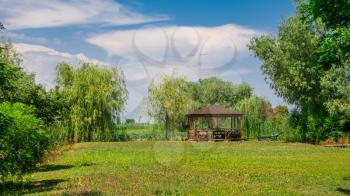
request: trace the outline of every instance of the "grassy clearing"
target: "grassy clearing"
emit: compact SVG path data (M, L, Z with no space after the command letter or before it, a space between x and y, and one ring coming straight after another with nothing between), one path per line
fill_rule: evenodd
M23 193L37 195L72 195L80 194L105 195L189 195L218 195L239 194L250 195L254 194L275 195L285 194L290 195L333 195L350 194L350 149L328 148L304 144L288 144L276 142L255 142L207 143L171 142L146 142L94 143L86 143L76 144L55 159L47 161L45 165L41 166L40 170L32 175L33 182L24 188Z

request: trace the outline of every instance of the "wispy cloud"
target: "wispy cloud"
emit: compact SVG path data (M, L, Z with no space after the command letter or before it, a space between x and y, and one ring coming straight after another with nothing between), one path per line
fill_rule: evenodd
M239 59L243 59L249 56L247 45L250 39L254 36L260 35L264 33L256 30L236 25L230 24L225 26L210 27L188 26L167 26L163 27L149 26L145 26L139 29L125 30L120 30L97 35L87 38L86 41L105 50L111 56L118 56L130 62L125 64L139 70L143 66L145 71L138 73L148 72L149 75L155 75L150 73L164 72L168 73L170 68L178 68L186 73L190 73L190 76L198 75L190 78L196 78L204 76L215 76L219 75L224 71L228 71ZM139 65L137 69L136 65Z
M116 55L126 57L136 57L140 52L145 55L156 60L162 61L168 49L174 49L177 54L184 58L191 55L193 56L198 54L195 52L202 52L202 54L213 53L214 51L219 54L225 54L228 47L234 49L240 56L245 55L248 53L247 45L250 39L255 36L265 33L260 31L236 25L231 24L216 27L184 26L167 26L163 27L157 26L151 26L147 25L139 29L121 30L96 35L86 39L87 42L102 48L110 55ZM229 50L228 52L233 52Z
M165 15L145 15L112 0L85 0L81 1L75 0L70 1L62 0L39 1L37 0L0 0L0 18L2 18L4 24L9 30L16 29L49 27L56 27L81 24L94 24L117 25L139 24L140 23L160 21L170 19Z
M65 52L61 52L51 48L46 47L42 45L38 45L19 43L13 43L15 50L21 54L23 59L22 68L23 66L24 70L30 73L34 73L36 76L36 82L50 88L54 86L54 81L56 74L56 67L59 62L64 61L70 63L74 65L78 65L84 62L90 62L98 64L106 65L107 64L99 60L87 57L85 54L81 53L77 54L73 54Z

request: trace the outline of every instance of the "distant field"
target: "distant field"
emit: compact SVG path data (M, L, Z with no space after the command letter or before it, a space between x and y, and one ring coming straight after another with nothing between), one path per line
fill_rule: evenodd
M77 144L42 166L40 170L32 175L33 182L24 188L24 193L36 195L116 195L224 195L240 194L251 195L257 194L272 195L335 195L350 194L350 149L328 148L303 144L288 144L277 142L261 142L203 143L175 142L151 142L92 143Z
M125 129L125 133L127 134L127 140L163 140L165 139L165 135L164 131L160 130L153 130L151 126L142 126L136 127L138 126L132 127L132 126ZM179 141L184 140L186 137L187 139L187 129L185 132L181 131L176 131L175 135L173 139L175 139Z

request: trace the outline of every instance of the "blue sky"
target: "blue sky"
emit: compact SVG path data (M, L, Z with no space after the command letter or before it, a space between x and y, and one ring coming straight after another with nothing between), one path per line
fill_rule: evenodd
M190 80L215 76L238 83L247 82L253 86L257 95L265 97L271 101L273 105L283 104L282 100L275 96L273 92L265 82L259 68L260 62L251 56L246 46L251 37L266 34L276 34L277 28L282 19L292 15L295 9L292 0L233 0L229 1L199 0L161 0L125 1L102 0L98 1L88 0L81 1L55 0L48 1L26 0L0 0L0 20L9 30L2 36L13 42L16 49L22 54L24 70L37 74L36 81L50 88L54 85L55 67L58 62L67 61L77 66L84 61L90 61L108 66L118 66L124 70L130 95L128 104L124 115L138 118L142 113L143 98L146 93L147 85L155 78L159 77L163 74L170 74L175 68L179 74L184 75Z

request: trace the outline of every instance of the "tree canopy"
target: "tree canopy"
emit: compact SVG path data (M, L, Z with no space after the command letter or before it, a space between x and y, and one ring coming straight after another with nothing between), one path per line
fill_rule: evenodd
M189 86L188 91L191 95L191 99L196 103L197 107L201 107L210 105L215 104L220 104L230 108L232 108L241 100L247 98L251 96L253 91L252 87L245 83L241 84L235 84L229 81L226 81L216 77L211 77L213 78L201 79L197 82L191 82L187 85Z
M317 20L319 17L325 23L327 27L332 28L337 28L342 26L346 26L350 25L350 2L347 0L311 0L307 3L301 4L301 9L304 14L309 17L313 20Z

